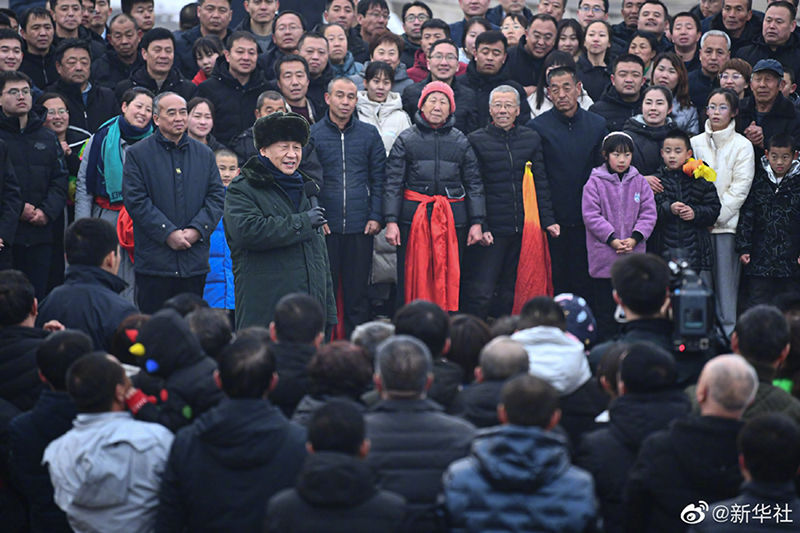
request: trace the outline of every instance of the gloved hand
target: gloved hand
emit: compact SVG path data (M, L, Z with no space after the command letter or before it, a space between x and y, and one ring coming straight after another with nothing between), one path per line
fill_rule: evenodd
M325 217L325 209L321 206L317 206L306 212L306 214L309 218L311 225L313 229L317 229L328 223Z

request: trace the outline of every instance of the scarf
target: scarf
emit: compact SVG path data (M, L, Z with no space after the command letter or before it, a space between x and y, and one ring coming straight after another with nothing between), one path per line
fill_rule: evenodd
M304 189L304 182L302 177L297 170L291 175L287 175L282 172L266 157L259 154L257 157L270 173L275 181L291 199L295 207L298 212L302 197L302 193Z
M92 141L92 150L90 150L86 178L87 192L97 196L107 196L111 204L122 202L122 179L123 169L121 139L123 139L131 144L143 139L152 134L153 129L150 123L146 128L141 129L127 123L122 115L111 119L102 125L95 135Z

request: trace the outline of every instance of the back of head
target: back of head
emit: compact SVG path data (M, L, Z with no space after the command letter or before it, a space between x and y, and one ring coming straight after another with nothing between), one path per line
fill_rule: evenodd
M76 221L67 228L65 239L65 247L66 259L70 265L101 266L105 257L111 252L118 250L118 239L116 229L108 222L100 218L84 218Z
M619 360L619 380L624 383L626 392L646 394L667 390L675 386L677 378L676 364L673 355L662 348L651 343L639 342L630 345L625 355Z
M507 336L501 336L490 341L481 351L479 360L482 373L485 381L503 381L515 375L528 372L529 366L529 357L523 345Z
M766 305L758 305L751 308L738 318L734 331L738 341L738 353L748 360L768 364L772 364L779 360L790 341L790 331L788 323L785 317L777 307Z
M618 386L619 368L621 360L628 352L630 344L621 342L617 342L610 345L602 356L599 362L596 370L596 374L602 385L603 379L614 395L618 394Z
M451 345L447 355L450 360L461 366L465 377L472 376L475 368L478 364L480 354L485 345L492 339L491 331L486 323L478 317L468 314L459 314L452 317L450 331Z
M185 317L192 312L202 308L208 308L209 305L203 298L196 294L192 293L181 293L165 301L161 309L170 309Z
M66 391L66 376L70 365L80 357L93 351L93 344L91 338L81 331L67 329L49 335L39 347L36 352L37 365L41 373L53 389L57 391Z
M744 459L744 464L754 481L770 483L785 483L793 481L800 467L800 428L797 423L786 415L777 413L769 413L755 417L747 422L738 436L738 448Z
M139 331L150 318L150 315L135 314L127 317L119 324L112 338L111 342L110 353L123 363L136 366L138 364L134 355L130 353L131 346L137 342L138 335Z
M517 331L519 322L519 315L507 315L496 319L491 325L490 329L493 337L504 336L509 336Z
M232 327L227 310L212 308L202 308L194 311L187 315L186 320L191 330L197 337L205 353L214 359L218 359L220 353L223 348L228 345L233 337Z
M308 428L308 440L315 452L336 452L351 455L358 455L365 437L365 426L363 415L353 403L334 400L327 403L315 411L311 417Z
M545 296L540 296L531 299L525 303L520 314L518 329L522 330L534 327L544 326L555 327L566 332L566 318L563 309L553 298Z
M370 321L356 327L351 335L350 341L354 344L364 349L371 361L374 361L377 347L379 344L394 334L395 329L393 324L381 321Z
M425 390L428 378L433 366L431 353L427 346L416 338L408 335L398 335L389 338L378 346L376 360L376 371L380 376L381 383L385 391L421 395Z
M511 379L503 388L501 392L501 402L504 407L509 424L545 428L549 426L554 412L558 409L558 393L556 389L544 380L532 375L523 375Z
M318 396L347 396L356 400L367 390L372 379L372 362L362 348L346 341L335 341L322 346L312 357L308 365L308 373L311 384L311 391Z
M28 318L33 308L35 297L34 287L23 273L17 270L0 271L0 327L5 327L19 325Z
M137 337L137 343L131 347L131 352L137 355L137 361L139 366L149 373L165 378L169 377L177 370L191 365L201 360L205 355L199 341L185 320L176 311L169 309L163 309L155 314L143 325Z
M409 335L423 342L428 348L431 354L435 357L442 355L447 341L450 336L450 319L446 312L434 303L422 300L416 300L402 307L395 315L393 320L396 335Z
M731 417L738 417L752 402L755 397L758 387L758 377L752 366L742 357L738 355L720 355L707 362L702 371L698 383L698 390L707 389L709 399Z
M253 337L236 339L221 352L218 363L219 369L219 375L222 385L222 389L229 398L240 399L260 399L265 397L270 390L275 370L275 361L266 344Z
M274 322L276 335L279 342L306 344L312 344L319 334L323 332L325 324L324 310L317 300L307 294L299 293L294 293L285 296L279 300L275 308Z
M669 268L664 260L654 254L632 254L615 262L611 270L612 285L623 305L639 316L650 316L657 315L666 301L670 275Z
M125 385L125 374L121 365L102 352L94 352L83 356L76 360L69 368L66 375L66 384L69 395L80 413L100 413L110 411L114 402L117 385Z

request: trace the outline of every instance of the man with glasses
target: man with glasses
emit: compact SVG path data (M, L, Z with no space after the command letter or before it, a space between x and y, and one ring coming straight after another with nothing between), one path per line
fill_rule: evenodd
M450 38L450 27L447 23L440 19L435 18L426 21L422 26L421 35L420 48L415 52L413 66L407 69L408 76L415 82L421 82L429 73L429 58L431 45L440 40ZM458 62L458 69L455 75L458 76L462 74L466 71L466 64Z
M357 20L360 27L360 37L368 47L377 36L386 32L390 13L389 7L386 0L363 0L358 3L357 12Z
M403 36L404 42L403 52L401 56L401 62L408 67L414 66L415 54L421 48L422 28L424 23L432 18L432 12L428 5L418 0L403 5L401 19L402 17L404 32Z
M0 105L2 112L0 119L0 139L7 145L10 162L19 181L24 205L19 216L19 220L11 249L14 269L22 271L33 284L39 302L46 296L54 239L53 223L65 209L68 184L68 172L63 159L63 151L55 134L44 126L46 114L32 110L32 81L25 73L14 71L0 72Z
M519 44L509 49L507 63L512 78L523 86L526 92L524 96L526 98L535 92L538 81L539 73L546 57L554 48L556 44L557 22L552 16L544 14L537 14L531 21L525 33L520 39ZM595 0L585 0L590 2Z
M592 22L598 20L607 21L608 17L608 0L581 0L578 7L577 18L578 21L584 29Z
M450 38L457 43L463 43L463 36L464 30L467 20L476 17L484 17L487 13L490 0L458 0L461 9L465 17L460 21L450 24ZM500 30L499 26L490 22L493 30Z
M192 80L197 73L198 69L192 46L196 40L202 36L217 35L224 44L227 36L233 31L229 27L232 15L230 0L198 0L197 13L200 21L199 25L185 32L175 31L176 48L175 53L175 66L187 80Z
M94 33L82 26L81 23L84 12L84 7L80 0L49 0L49 8L55 23L55 35L53 44L56 48L64 39L81 39L89 44L91 57L92 59L98 58L104 54L105 50L105 46L102 40L97 35L97 39L93 38Z
M305 19L298 12L283 10L274 18L273 23L272 43L268 49L259 55L257 62L258 66L268 80L274 80L276 76L274 66L277 61L287 55L296 53L300 40L306 29Z

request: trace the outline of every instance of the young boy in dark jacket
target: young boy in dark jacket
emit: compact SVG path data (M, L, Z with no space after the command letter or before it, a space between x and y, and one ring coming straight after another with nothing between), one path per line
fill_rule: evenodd
M655 200L658 214L659 240L659 252L662 256L668 253L674 255L674 250L683 250L686 254L690 268L703 276L706 282L710 282L711 272L713 265L713 252L709 228L714 224L720 213L721 204L714 184L701 177L696 179L691 173L687 174L684 170L684 166L692 155L690 139L684 131L675 129L669 132L663 143L661 152L664 164L655 174L660 181L664 191L655 195Z
M748 290L747 307L771 303L778 293L800 290L800 164L794 138L784 133L772 135L767 144L766 155L762 157L762 165L757 167L756 175L747 199L742 208L736 234L735 246L748 278Z

